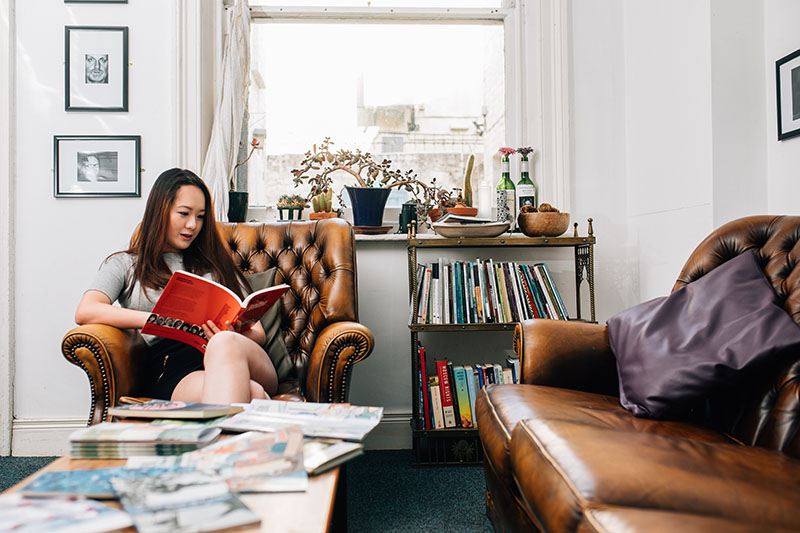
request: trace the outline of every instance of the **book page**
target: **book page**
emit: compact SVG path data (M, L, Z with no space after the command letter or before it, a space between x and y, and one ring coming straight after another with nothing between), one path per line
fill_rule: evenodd
M289 288L288 284L281 284L263 289L252 293L245 299L243 305L245 308L239 318L241 322L241 327L258 320L266 313Z

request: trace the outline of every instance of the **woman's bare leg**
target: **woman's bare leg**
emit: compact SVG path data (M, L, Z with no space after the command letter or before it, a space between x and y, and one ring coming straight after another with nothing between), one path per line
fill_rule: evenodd
M251 380L263 389L264 397L277 391L277 377L270 359L261 347L249 338L231 331L221 331L210 338L204 358L204 371L192 373L181 380L172 395L173 399L184 399L190 401L197 396L198 390L202 391L199 400L205 403L227 404L241 402L245 403L250 401L259 390L251 385Z

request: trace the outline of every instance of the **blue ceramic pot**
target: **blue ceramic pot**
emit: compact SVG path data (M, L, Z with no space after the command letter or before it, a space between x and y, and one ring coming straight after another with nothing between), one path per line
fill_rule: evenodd
M382 226L384 209L391 189L379 188L348 187L346 189L352 205L353 210L354 226L371 226L373 227Z

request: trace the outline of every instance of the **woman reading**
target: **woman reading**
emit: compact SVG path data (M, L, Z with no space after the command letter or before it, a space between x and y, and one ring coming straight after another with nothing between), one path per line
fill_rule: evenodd
M158 177L149 195L141 223L128 249L111 255L102 264L91 285L82 298L75 314L77 324L99 323L122 328L142 328L174 270L185 270L225 285L241 297L250 290L250 286L227 252L217 231L209 192L204 182L191 171L176 168L164 172ZM154 398L221 404L248 402L254 398L267 398L277 391L277 376L270 358L261 346L265 340L265 333L259 321L238 333L231 323L217 324L209 321L202 326L208 342L205 354L185 343L144 335L148 356L140 363L145 366L147 386L143 393ZM112 305L117 300L121 306Z

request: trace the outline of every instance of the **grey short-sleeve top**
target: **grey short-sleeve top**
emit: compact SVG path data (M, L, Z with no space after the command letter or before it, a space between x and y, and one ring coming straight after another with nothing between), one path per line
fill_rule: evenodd
M143 289L137 281L128 297L123 296L132 279L133 255L126 253L116 253L103 262L87 290L96 290L105 294L112 303L118 302L122 308L151 312L163 290ZM163 257L170 271L185 270L182 253L168 252ZM149 345L153 344L159 338L149 335L143 335L145 342ZM206 273L203 277L213 279L211 273Z

